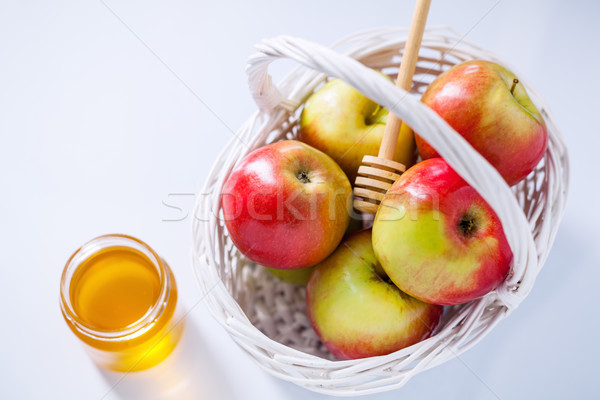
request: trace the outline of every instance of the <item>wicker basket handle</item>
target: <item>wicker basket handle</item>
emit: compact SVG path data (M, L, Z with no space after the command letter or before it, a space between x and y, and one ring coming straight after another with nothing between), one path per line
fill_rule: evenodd
M379 74L351 57L345 56L325 47L302 39L285 36L275 38L263 40L256 47L257 52L249 58L247 69L250 90L260 109L266 112L278 106L289 107L298 106L293 104L287 104L279 90L272 83L268 70L269 64L278 59L291 59L307 67L343 80L353 86L366 96L394 113L435 148L442 157L470 184L475 188L497 213L501 221L509 243L514 255L513 274L497 289L497 294L502 302L510 309L514 308L527 293L518 293L519 283L527 272L534 274L538 269L537 253L533 237L527 220L513 193L498 172L453 129L433 111L402 89L397 87Z

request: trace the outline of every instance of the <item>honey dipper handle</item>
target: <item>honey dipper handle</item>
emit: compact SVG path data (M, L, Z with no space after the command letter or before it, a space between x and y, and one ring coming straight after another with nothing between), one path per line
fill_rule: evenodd
M425 27L431 0L417 0L413 16L396 83L396 86L408 91L410 90L422 39ZM379 150L378 157L390 160L393 160L395 150L402 121L394 115L390 113L386 124L382 141Z

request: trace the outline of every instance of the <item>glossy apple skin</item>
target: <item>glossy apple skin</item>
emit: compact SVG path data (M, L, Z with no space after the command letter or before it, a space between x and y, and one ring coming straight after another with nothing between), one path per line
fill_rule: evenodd
M351 186L345 174L330 157L318 150L298 141L286 140L262 147L247 155L234 169L225 183L221 192L222 206L224 221L231 238L238 249L249 259L259 264L273 268L288 269L310 267L326 258L339 244L349 223L349 206L351 199ZM298 176L303 173L306 177Z
M389 277L403 291L423 301L434 304L449 305L464 303L480 297L497 287L508 274L513 256L498 217L483 198L469 185L441 158L433 158L417 164L407 171L395 182L387 193L376 215L373 227L373 245L376 256ZM468 225L468 220L473 222L471 233L464 233L463 229Z
M548 139L548 132L542 116L530 99L521 83L516 85L512 95L510 90L516 77L512 72L497 64L485 61L468 61L455 66L438 77L427 89L420 100L432 109L460 134L485 158L495 167L509 185L514 185L526 177L537 165L546 151ZM440 156L426 141L416 134L416 141L419 152L423 160Z
M393 284L387 280L375 256L371 243L371 230L363 230L347 237L333 254L316 266L310 277L306 290L307 312L313 328L324 344L339 359L353 359L388 354L428 338L439 323L444 307L424 303L402 292Z
M386 109L380 107L351 86L340 79L333 79L327 83L307 100L301 115L298 139L330 155L342 168L353 184L357 171L365 155L377 156L383 134L388 113ZM409 167L414 163L416 153L413 133L407 126L403 126L399 135L398 143L393 158Z

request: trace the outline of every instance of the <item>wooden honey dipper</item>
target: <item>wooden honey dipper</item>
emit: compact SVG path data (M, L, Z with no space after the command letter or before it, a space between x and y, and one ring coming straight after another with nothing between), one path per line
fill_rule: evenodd
M353 206L360 211L375 214L386 192L406 169L405 165L393 160L394 154L402 121L391 112L388 117L378 155L377 157L368 155L364 156L355 182ZM410 90L414 73L431 0L417 0L408 36L397 79L396 86L408 91Z

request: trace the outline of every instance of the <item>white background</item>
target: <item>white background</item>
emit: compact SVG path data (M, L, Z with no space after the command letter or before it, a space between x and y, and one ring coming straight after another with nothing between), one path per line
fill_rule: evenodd
M81 0L58 1L1 0L0 5L0 240L1 246L0 305L0 399L94 399L147 398L160 394L170 398L226 399L317 399L326 398L265 374L234 343L201 303L190 265L190 209L215 157L255 108L247 90L244 68L253 44L265 37L288 34L327 44L366 27L408 25L414 1L253 1L249 2ZM572 166L570 195L567 210L556 243L532 293L521 306L478 345L459 358L416 377L400 390L371 396L375 399L530 399L593 398L600 349L597 338L600 265L598 191L598 50L600 3L595 1L433 0L429 25L450 25L508 61L547 99L569 146ZM169 262L175 273L182 301L189 311L187 338L180 348L178 365L172 360L145 375L106 376L95 367L61 317L58 301L60 273L68 257L80 244L98 235L113 232L127 233L145 240ZM274 67L276 78L292 66L282 63Z

